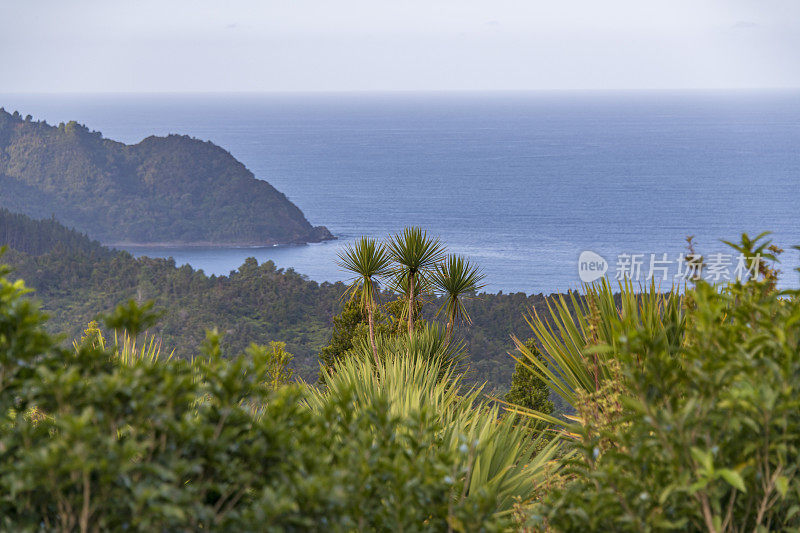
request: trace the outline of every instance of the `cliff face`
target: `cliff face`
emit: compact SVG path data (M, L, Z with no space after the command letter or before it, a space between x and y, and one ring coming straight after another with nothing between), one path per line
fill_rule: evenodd
M313 242L334 238L326 228L312 226L297 207L267 182L258 179L228 152L210 142L205 142L185 136L150 137L135 145L127 145L109 140L74 122L55 127L0 110L0 206L38 218L54 218L105 243L155 243L193 245L262 245Z

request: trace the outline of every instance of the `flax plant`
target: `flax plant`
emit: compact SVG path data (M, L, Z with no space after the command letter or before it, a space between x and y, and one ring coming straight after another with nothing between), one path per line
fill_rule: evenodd
M174 355L174 350L162 358L162 349L161 340L154 335L144 334L140 345L138 339L125 330L119 332L115 330L112 351L116 359L124 365L130 366L141 360L150 364L171 360ZM92 321L88 324L80 341L73 341L74 350L78 350L82 344L90 344L94 349L107 350L106 341L96 322Z
M388 401L391 416L414 420L414 426L435 428L434 438L425 448L430 454L448 451L458 458L451 475L452 486L450 498L454 507L483 507L490 516L511 516L515 503L528 500L545 480L546 473L551 468L557 445L555 441L545 444L542 437L533 437L518 418L511 416L500 417L499 406L482 401L482 387L464 387L462 375L458 373L440 357L427 358L418 353L408 356L403 350L385 355L376 367L365 354L346 358L339 362L335 372L324 374L322 387L310 389L307 401L312 410L321 411L341 397L348 399L349 408L358 412ZM405 429L394 435L395 440L413 439L423 431ZM458 526L458 517L451 518Z
M534 308L526 319L546 361L541 361L517 337L513 339L520 356L511 356L535 375L547 383L552 390L577 411L582 399L601 390L607 380L616 379L617 375L609 363L618 351L618 339L627 335L646 335L650 338L661 338L673 353L677 353L683 341L686 326L682 298L675 288L663 293L652 280L645 290L636 291L630 279L619 282L619 291L616 295L604 277L600 282L584 286L584 295L580 296L574 292L547 301L547 313L540 314ZM512 407L514 411L563 427L569 425L564 420L544 413ZM647 361L639 360L638 365L646 365Z

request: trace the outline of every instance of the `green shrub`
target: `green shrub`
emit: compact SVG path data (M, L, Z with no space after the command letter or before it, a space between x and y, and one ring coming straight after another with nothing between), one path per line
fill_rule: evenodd
M437 358L404 357L402 362L389 355L377 370L372 363L349 358L320 390L294 385L283 385L285 356L279 344L269 348L254 346L241 356L225 358L218 333L209 331L202 352L190 361L158 356L154 350L107 346L94 327L71 350L60 347L43 330L44 318L25 295L23 282L10 283L0 272L0 481L0 529L11 531L61 530L66 531L132 530L137 531L245 531L498 530L509 523L514 502L529 497L552 448L533 459L531 443L509 422L499 420L497 409L478 403L476 389L461 397L459 381ZM114 312L115 324L136 323L146 310L130 303ZM439 346L420 339L418 350ZM126 330L131 347L137 337Z
M601 387L577 393L578 423L569 426L577 454L567 460L562 486L556 485L532 512L531 522L558 531L749 531L796 530L800 525L800 479L797 474L800 445L800 303L797 292L776 292L773 269L748 282L716 287L699 280L685 293L684 304L686 322L679 338L647 321L627 321L623 318L601 317L599 323L611 326L584 355L601 354L606 378ZM742 244L749 255L759 248L745 236Z
M537 375L524 358L517 360L511 382L510 390L504 397L504 401L515 406L547 415L553 412L553 402L549 401L550 389L546 382ZM524 344L528 352L546 366L548 362L541 354L535 344L535 340L531 339Z

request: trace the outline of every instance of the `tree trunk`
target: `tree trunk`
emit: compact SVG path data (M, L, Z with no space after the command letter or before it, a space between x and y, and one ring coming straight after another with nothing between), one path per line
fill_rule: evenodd
M449 344L452 336L452 333L454 325L454 317L451 315L448 321L445 338L446 344Z
M415 273L411 272L409 274L409 295L408 318L408 332L410 338L413 332L413 320L415 297L415 289L414 285L415 279Z
M370 341L373 353L374 360L376 365L378 365L379 361L377 353L377 348L375 343L374 328L374 321L372 303L368 304L368 320Z

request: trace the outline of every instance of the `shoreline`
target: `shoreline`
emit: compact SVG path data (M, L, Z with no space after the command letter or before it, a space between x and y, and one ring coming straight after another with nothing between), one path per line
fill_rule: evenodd
M166 249L175 248L203 248L226 249L256 249L282 247L305 246L313 244L320 244L331 241L338 240L337 236L332 238L315 241L283 242L253 243L254 242L236 243L227 243L195 241L191 242L149 242L145 243L137 242L101 242L102 245L109 248L121 249L160 248Z

